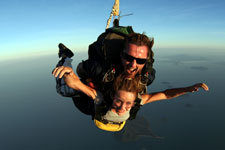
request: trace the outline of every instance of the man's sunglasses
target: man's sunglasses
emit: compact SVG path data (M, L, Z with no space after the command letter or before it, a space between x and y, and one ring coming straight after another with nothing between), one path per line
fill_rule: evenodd
M137 64L145 64L147 60L148 59L136 58L134 57L127 54L128 53L123 52L122 55L122 56L126 61L131 62L135 59Z

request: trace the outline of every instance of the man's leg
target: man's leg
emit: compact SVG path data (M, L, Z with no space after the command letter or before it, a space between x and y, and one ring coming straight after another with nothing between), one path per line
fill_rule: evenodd
M67 66L72 68L72 63L71 65L72 60L71 58L73 55L72 51L70 50L62 44L60 42L59 47L59 52L58 54L60 59L61 56L61 59L56 66L56 67L63 66ZM64 78L59 79L57 76L56 81L56 87L57 93L58 93L63 96L67 97L71 97L77 94L79 92L67 86L64 80Z
M67 86L63 78L59 79L57 76L56 81L56 89L59 94L65 97L72 97L74 104L81 112L87 115L95 116L94 115L94 101L89 97L83 93L79 91L77 91ZM60 42L59 47L59 52L58 54L61 59L56 66L56 67L63 66L71 67L72 69L72 63L71 65L72 60L71 58L73 55L72 51L70 50L62 44Z

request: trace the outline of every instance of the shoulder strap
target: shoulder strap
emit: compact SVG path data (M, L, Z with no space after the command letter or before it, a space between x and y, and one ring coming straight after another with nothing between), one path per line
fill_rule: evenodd
M98 120L102 120L102 116L104 116L109 108L109 107L104 101L103 103L96 107L95 110L95 114L93 118L97 119Z
M102 94L104 95L104 99L101 104L97 105L96 105L95 109L95 113L94 118L100 121L102 120L102 118L107 112L110 108L111 106L111 100L109 95L107 94Z
M141 102L142 100L140 96L138 96L135 101L135 103L131 110L130 111L130 115L129 120L132 120L136 118L137 113L140 109L141 105L142 107Z

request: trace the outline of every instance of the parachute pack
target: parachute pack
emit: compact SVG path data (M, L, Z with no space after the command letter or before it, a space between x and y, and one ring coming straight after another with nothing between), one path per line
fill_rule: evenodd
M131 26L126 26L128 27L117 27L109 28L97 38L97 41L96 41L90 45L89 46L88 55L89 53L89 59L95 59L101 63L105 65L103 66L108 68L112 66L111 65L119 63L118 62L119 57L120 59L120 52L123 50L124 46L125 37L128 36L134 32Z

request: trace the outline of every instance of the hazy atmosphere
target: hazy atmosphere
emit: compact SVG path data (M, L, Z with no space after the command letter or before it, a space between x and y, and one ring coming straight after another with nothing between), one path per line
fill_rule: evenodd
M37 1L21 0L8 0L0 2L0 16L1 20L0 29L1 34L0 39L0 56L2 60L18 57L22 57L42 55L54 53L59 42L64 43L74 50L85 51L90 43L96 40L97 36L104 31L109 16L115 0L100 0L96 1L88 0L83 1L81 0L41 0ZM120 0L120 8L121 16L132 13L133 15L121 18L120 24L126 26L131 24L136 32L144 32L149 36L155 38L155 47L164 48L210 48L223 50L225 47L225 12L224 8L225 4L224 0L198 0L194 1L186 0L181 1L177 0L168 1L164 0L159 0L155 1L149 0L128 0L130 1Z
M18 0L0 1L0 16L1 20L0 29L0 70L0 120L0 150L24 150L28 149L49 150L76 149L81 150L105 149L164 150L172 149L174 150L225 149L224 141L225 137L224 98L225 72L225 2L221 0L212 0L180 1L176 0L168 1L162 0L154 1L120 0L120 6L121 16L126 14L133 13L133 15L121 18L120 24L125 26L131 25L136 32L144 32L155 39L155 44L153 48L155 61L154 66L156 70L156 80L148 87L148 92L154 92L172 88L188 86L200 82L206 83L210 87L208 92L201 90L195 93L185 95L171 100L152 103L142 107L134 121L128 121L124 129L120 132L113 133L100 130L95 126L91 117L83 114L75 107L71 98L65 98L56 93L55 80L51 73L58 61L58 43L63 43L75 52L72 63L75 69L77 64L88 57L87 51L88 45L95 41L100 33L104 32L105 28L114 0L83 1L79 0L42 0L38 1Z

